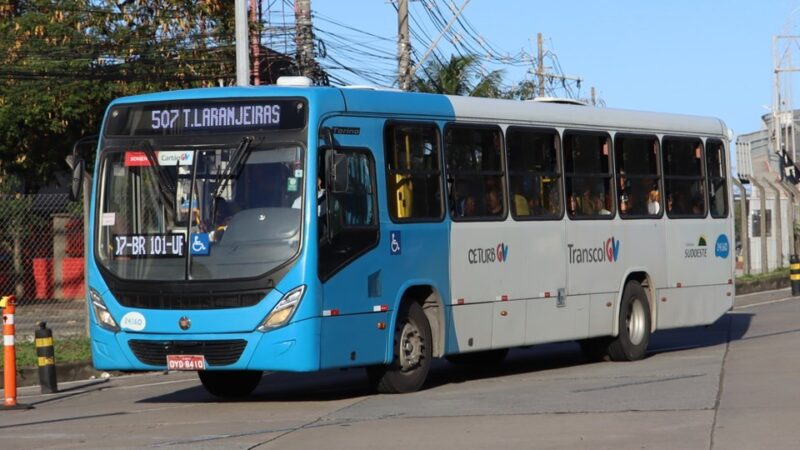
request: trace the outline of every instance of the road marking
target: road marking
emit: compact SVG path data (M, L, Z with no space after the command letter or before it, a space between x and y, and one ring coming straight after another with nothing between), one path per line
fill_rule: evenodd
M795 299L795 297L789 297L781 299L760 302L746 305L734 307L734 310L750 308L752 307L770 304L779 303Z

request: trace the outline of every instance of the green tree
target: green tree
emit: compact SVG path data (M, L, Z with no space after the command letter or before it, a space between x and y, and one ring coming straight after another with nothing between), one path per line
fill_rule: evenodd
M481 70L480 62L474 55L466 55L462 56L452 56L445 65L436 60L431 61L418 71L413 87L418 92L438 93L442 94L498 98L503 96L501 85L503 74L502 70L497 70L484 74Z
M233 3L222 0L16 0L0 4L0 185L5 180L24 180L23 189L31 191L50 181L57 170L65 168L64 157L70 153L72 143L81 137L97 133L107 104L115 97L151 91L230 84L234 78L235 57L233 45Z

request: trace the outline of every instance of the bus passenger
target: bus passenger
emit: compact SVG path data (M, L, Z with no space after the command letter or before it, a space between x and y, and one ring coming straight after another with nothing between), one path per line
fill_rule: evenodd
M653 215L658 215L660 212L660 194L656 186L653 186L648 195L648 202L647 206L648 210L648 214Z
M604 198L605 196L601 193L597 193L593 198L593 204L596 206L594 207L596 215L611 215L611 212L608 208L607 210Z
M631 212L632 201L630 194L630 184L625 175L625 170L620 170L618 175L619 185L619 204L620 214L623 215L627 214Z
M529 202L521 193L517 193L513 195L514 200L515 214L518 216L526 216L531 214L531 210L529 206Z
M577 214L579 205L579 202L577 196L573 193L569 195L568 208L568 212L571 217L573 217Z
M493 189L487 192L486 201L486 211L487 215L501 215L503 211L502 203L500 199L500 196L497 190Z
M478 215L477 210L477 203L475 197L471 196L467 196L462 200L461 215L463 217L473 217Z

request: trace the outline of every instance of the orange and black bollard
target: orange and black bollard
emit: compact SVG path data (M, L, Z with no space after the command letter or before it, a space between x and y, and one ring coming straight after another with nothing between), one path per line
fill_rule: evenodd
M54 351L54 345L52 335L52 330L46 327L46 322L42 321L38 323L38 329L35 330L35 343L37 356L39 381L42 393L54 393L58 392Z
M14 315L15 315L16 300L14 296L5 296L0 298L0 306L3 310L3 318L4 374L4 400L2 409L28 409L32 406L17 404L16 368L15 335Z
M800 258L796 255L792 255L790 258L790 279L792 296L800 296Z

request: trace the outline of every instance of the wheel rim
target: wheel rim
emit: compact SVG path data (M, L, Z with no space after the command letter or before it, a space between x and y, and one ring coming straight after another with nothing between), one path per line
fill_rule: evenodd
M626 325L630 342L634 345L640 345L644 339L646 332L645 328L646 322L645 312L640 299L634 298L628 311L626 319Z
M424 341L418 327L413 322L406 322L403 327L401 334L399 358L401 372L406 372L411 371L420 366L423 358L424 346Z

